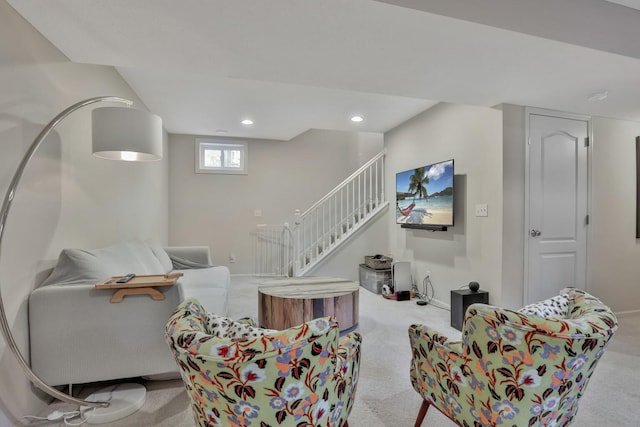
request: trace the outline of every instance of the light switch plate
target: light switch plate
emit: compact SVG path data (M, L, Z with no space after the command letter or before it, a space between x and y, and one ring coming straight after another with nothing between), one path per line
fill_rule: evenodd
M476 204L475 209L475 216L478 217L488 217L488 206L485 202L485 204Z

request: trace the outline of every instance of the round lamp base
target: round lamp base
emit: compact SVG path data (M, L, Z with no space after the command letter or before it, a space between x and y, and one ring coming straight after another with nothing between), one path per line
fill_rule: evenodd
M86 401L91 402L109 402L109 406L105 408L96 408L85 406L80 408L84 418L88 424L102 424L112 422L128 416L132 414L142 407L145 402L146 394L146 390L144 386L140 384L130 383L124 383L106 387L95 392L88 396Z

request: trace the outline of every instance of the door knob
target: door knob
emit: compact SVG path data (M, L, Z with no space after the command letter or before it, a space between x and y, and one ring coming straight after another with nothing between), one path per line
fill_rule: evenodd
M530 232L530 236L533 237L537 237L541 235L541 231L534 229L533 228Z

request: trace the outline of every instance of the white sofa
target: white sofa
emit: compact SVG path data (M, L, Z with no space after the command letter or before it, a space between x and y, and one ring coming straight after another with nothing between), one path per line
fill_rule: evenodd
M52 386L84 383L142 376L161 376L179 371L164 340L164 327L173 311L183 299L194 297L201 301L208 311L227 315L230 278L228 267L211 265L208 247L185 247L163 248L157 245L141 242L123 242L108 247L92 250L66 249L61 252L56 267L42 285L31 293L29 301L30 352L32 369L43 381ZM157 288L165 295L165 300L157 301L146 295L129 295L121 303L109 303L114 290L95 288L95 284L113 276L129 274L164 274L171 272L183 272L175 286ZM174 264L185 268L174 268Z

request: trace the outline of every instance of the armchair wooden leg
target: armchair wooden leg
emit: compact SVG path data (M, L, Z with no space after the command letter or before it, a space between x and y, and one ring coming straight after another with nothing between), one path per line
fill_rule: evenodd
M343 425L343 427L349 427L348 422L346 419Z
M419 411L414 427L420 427L428 410L430 406L430 402L426 401L428 400L423 400L422 404Z

